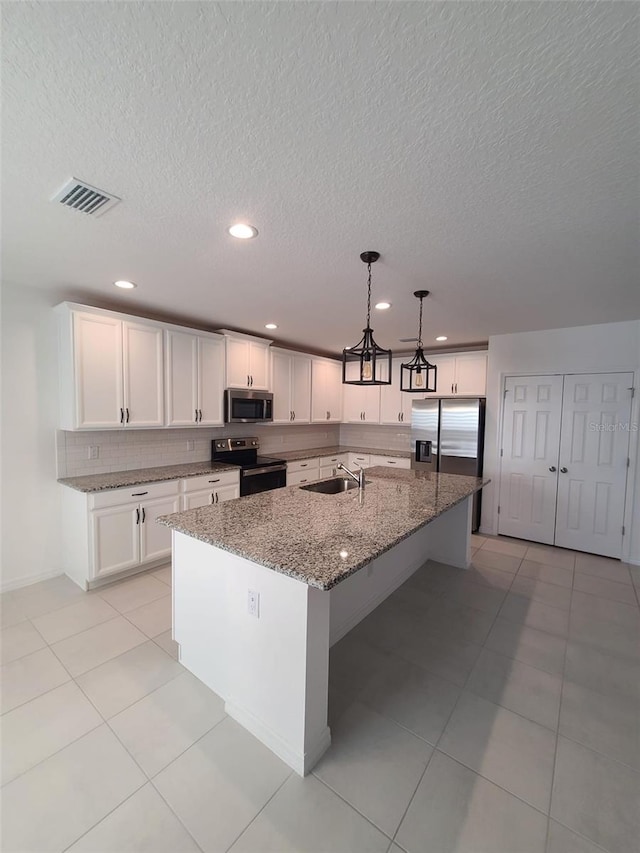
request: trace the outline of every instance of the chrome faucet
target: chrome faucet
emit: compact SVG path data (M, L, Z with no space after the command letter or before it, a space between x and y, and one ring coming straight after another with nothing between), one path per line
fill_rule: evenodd
M358 466L359 469L358 474L355 474L342 463L338 463L336 470L344 470L346 474L350 476L353 480L357 482L359 490L364 490L365 486L365 476L363 467Z

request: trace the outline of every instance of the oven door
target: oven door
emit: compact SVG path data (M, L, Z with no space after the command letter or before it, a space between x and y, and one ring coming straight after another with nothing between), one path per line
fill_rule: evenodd
M225 391L225 423L242 423L269 422L273 420L272 408L273 402L273 394L266 392L257 392L229 389Z
M244 470L241 471L240 485L240 495L244 496L282 487L286 486L286 465L278 466L280 465Z

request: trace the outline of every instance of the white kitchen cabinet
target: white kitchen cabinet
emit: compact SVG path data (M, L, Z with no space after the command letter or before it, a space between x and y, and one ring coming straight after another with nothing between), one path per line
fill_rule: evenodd
M397 358L392 360L392 384L380 386L380 423L393 425L404 424L410 427L411 421L411 408L412 400L426 395L402 392L400 388L400 370L402 362L407 360L409 356L405 358Z
M380 423L380 386L362 386L343 384L343 422L354 423Z
M235 499L240 496L239 470L229 470L231 471L213 472L209 474L182 480L182 509L186 510L222 502L228 500Z
M303 484L307 482L314 482L320 479L320 461L318 457L300 460L287 463L287 486L294 485Z
M342 419L342 366L340 362L326 359L312 359L312 422L339 423Z
M357 468L367 468L371 466L370 455L365 453L359 453L349 452L347 465L353 473L357 473Z
M320 457L319 462L320 467L319 478L324 479L342 475L342 473L337 467L339 463L347 464L348 460L348 454L335 454L328 456Z
M274 395L273 422L282 424L287 423L309 423L311 418L311 357L274 348L271 351L271 387Z
M436 393L428 395L433 397L462 396L467 397L484 396L486 392L486 381L487 359L486 352L478 353L463 353L456 355L433 356L428 354L426 356L429 362L437 366L437 378Z
M67 302L58 307L60 342L60 426L66 430L161 427L164 423L163 352L162 330L160 326L122 317L112 312L80 310Z
M159 516L178 512L180 508L178 481L168 481L163 483L147 484L129 488L112 490L89 495L87 500L89 513L89 540L90 559L87 580L89 582L145 564L169 559L171 554L171 530L155 522Z
M214 335L198 335L180 331L167 329L165 333L166 367L166 426L210 426L223 424L224 357L224 338Z
M226 351L226 387L259 390L269 390L270 376L270 341L260 339L229 332L228 330L219 330L225 335Z

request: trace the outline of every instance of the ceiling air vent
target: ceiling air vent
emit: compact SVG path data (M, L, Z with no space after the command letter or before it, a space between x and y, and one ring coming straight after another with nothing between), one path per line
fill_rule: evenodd
M75 178L70 178L51 199L65 206L89 215L100 216L121 200L117 197Z
M419 338L413 337L407 337L409 338L405 338L399 339L399 342L406 343L413 342L417 342Z

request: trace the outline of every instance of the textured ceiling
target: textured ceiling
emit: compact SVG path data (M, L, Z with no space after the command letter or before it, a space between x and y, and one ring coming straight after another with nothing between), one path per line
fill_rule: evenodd
M204 327L235 327L265 334L264 322L278 322L277 339L334 353L358 340L365 318L366 272L358 253L375 248L382 256L373 273L373 300L389 298L394 308L372 319L378 343L398 349L398 338L416 335L418 305L412 291L425 287L433 292L425 304L425 344L446 333L452 345L486 340L490 334L621 320L640 317L639 207L638 4L629 3L517 2L159 3L3 2L3 280L53 291L52 298L71 298L190 321ZM121 197L123 203L95 220L51 203L49 197L72 175ZM240 243L224 233L227 224L244 218L261 230L258 239ZM140 286L125 297L111 286L115 278L130 278Z

